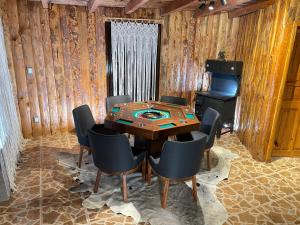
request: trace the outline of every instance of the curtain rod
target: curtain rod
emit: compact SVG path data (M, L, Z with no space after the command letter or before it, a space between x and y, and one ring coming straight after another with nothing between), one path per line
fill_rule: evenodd
M140 22L153 23L162 24L163 22L163 20L161 19L142 19L128 18L124 18L108 17L102 17L106 20L104 21L114 21L119 22L117 21L124 22L122 21L133 22Z

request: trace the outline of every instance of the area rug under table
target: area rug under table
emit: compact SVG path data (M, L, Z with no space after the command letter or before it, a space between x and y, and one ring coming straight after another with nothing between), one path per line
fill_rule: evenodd
M150 186L143 180L140 173L131 174L127 177L128 193L128 203L123 202L121 190L121 181L120 177L112 176L102 176L101 178L99 190L97 194L93 194L92 190L94 185L97 169L93 164L91 156L85 155L84 162L81 169L77 168L76 163L78 159L78 155L64 152L59 153L58 158L59 164L65 167L67 171L72 177L78 181L78 185L70 188L70 192L85 192L90 191L92 194L81 203L85 208L92 209L100 209L106 204L114 213L120 213L126 216L131 216L136 223L141 222L148 222L152 225L199 225L203 224L210 225L214 225L223 224L227 219L228 215L226 210L223 205L219 202L215 194L217 185L221 181L227 178L229 174L231 161L239 156L233 153L228 150L218 146L211 149L212 162L213 168L209 171L201 169L197 176L197 184L198 202L193 201L191 190L191 182L171 184L168 192L167 209L162 209L160 204L162 185L157 177L153 177ZM204 159L202 168L206 168Z

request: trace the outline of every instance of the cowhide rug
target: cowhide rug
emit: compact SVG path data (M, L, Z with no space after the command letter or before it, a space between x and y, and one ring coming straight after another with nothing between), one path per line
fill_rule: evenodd
M123 203L121 188L121 181L119 177L102 175L98 193L94 195L92 191L96 175L97 169L93 164L92 157L86 154L84 157L81 170L76 165L79 155L63 152L58 153L58 163L66 168L66 171L78 182L77 186L70 188L70 192L83 192L90 191L92 194L86 199L82 203L85 208L92 209L100 209L106 204L113 212L132 217L136 223L141 222L148 222L152 225L199 225L203 224L208 225L222 225L227 219L228 215L226 210L223 205L219 202L215 194L218 183L228 177L232 160L239 156L233 153L228 150L218 146L211 148L212 167L211 171L205 170L207 161L203 159L202 168L197 175L197 182L198 202L192 201L191 186L191 182L172 184L169 189L167 205L167 209L162 209L160 203L161 184L157 177L153 177L151 185L149 185L143 181L140 173L136 173L128 176L127 180L128 188L128 203Z

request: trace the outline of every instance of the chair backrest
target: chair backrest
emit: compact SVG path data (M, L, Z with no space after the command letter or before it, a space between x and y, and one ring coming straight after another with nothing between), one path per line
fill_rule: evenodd
M91 111L88 105L83 105L76 108L72 110L75 127L76 132L78 140L80 144L85 146L89 146L88 141L87 133L89 129L90 129L96 124Z
M187 106L185 105L187 105L187 100L185 98L170 96L162 96L160 100L162 102L174 104Z
M169 178L176 179L186 178L194 176L200 169L200 165L203 157L206 141L207 136L205 134L201 134L198 139L193 140L185 142L171 141L166 141L163 147L158 167L158 173L162 176Z
M108 113L115 104L126 103L132 102L132 100L130 96L128 95L122 95L120 96L111 96L106 98L106 112Z
M103 133L92 131L94 130L89 130L88 133L89 140L92 151L93 158L95 166L99 168L102 171L108 173L113 173L118 172L127 171L133 167L134 163L134 157L130 145L128 138L123 134L113 134L110 132L101 132Z
M200 132L207 134L208 136L206 148L210 148L213 146L217 129L219 125L220 119L220 113L215 110L211 108L207 108L203 116L200 127Z

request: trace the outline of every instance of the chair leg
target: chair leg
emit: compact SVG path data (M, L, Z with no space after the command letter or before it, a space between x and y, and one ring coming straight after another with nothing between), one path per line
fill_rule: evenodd
M80 145L80 151L79 156L78 167L81 168L81 166L83 155L84 147Z
M164 184L161 203L162 208L166 208L167 204L167 200L169 185L170 183L169 179L164 179Z
M124 172L122 175L122 184L123 194L123 198L124 202L127 202L128 197L127 188L126 175Z
M209 172L211 170L211 166L210 153L210 149L206 151L207 159L207 165Z
M147 178L146 177L146 159L144 159L142 163L142 176L144 180L145 182Z
M151 166L149 160L147 163L147 182L149 186L151 183L151 175L152 171Z
M193 200L196 201L197 201L197 193L196 180L196 176L193 176L192 179L192 190Z
M97 193L98 191L100 180L101 176L101 172L102 173L100 169L98 169L95 183L94 188L94 193Z

